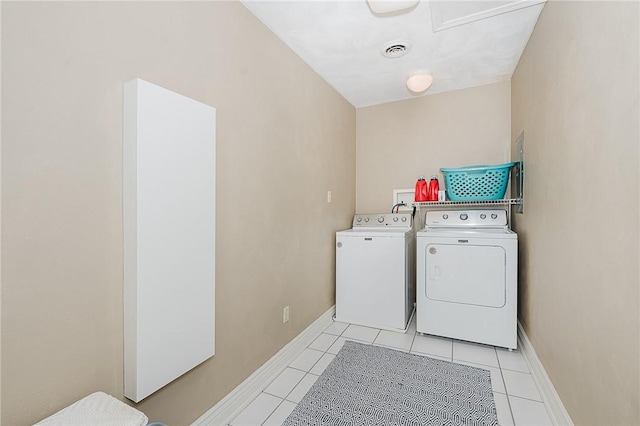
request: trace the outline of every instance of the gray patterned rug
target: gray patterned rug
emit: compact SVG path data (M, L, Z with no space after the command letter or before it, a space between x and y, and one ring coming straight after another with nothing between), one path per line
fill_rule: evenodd
M498 425L497 416L491 387L490 372L483 369L407 353L376 346L347 341L343 347L283 424L287 426L322 425Z

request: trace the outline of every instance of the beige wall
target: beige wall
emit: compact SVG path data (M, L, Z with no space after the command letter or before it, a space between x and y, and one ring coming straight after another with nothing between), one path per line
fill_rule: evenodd
M424 175L427 179L434 174L439 176L441 188L444 189L444 181L439 169L443 167L457 167L478 164L499 164L510 161L510 81L422 97L406 101L402 101L357 109L356 210L360 213L375 213L391 211L393 190L413 188L419 176Z
M138 407L153 420L184 426L200 416L334 303L334 232L349 226L355 206L355 110L238 2L117 2L3 3L2 18L2 217L2 425L31 424L93 391L101 390L123 399L123 349L122 122L123 82L139 77L217 108L217 189L216 356L143 401ZM282 308L291 305L291 323L282 325ZM333 192L333 204L326 204L327 189Z
M520 315L526 331L575 424L584 425L640 425L639 276L639 77L639 2L572 2L550 1L546 5L512 79L512 141L522 129L525 135L525 215L516 215L516 229L520 238Z
M1 296L2 294L1 287L2 265L2 196L1 198L2 188L0 183L0 424L2 417L2 394L1 390L2 376L2 370L1 366L2 360L2 348L1 344L2 338L2 329L1 325L2 311L2 300ZM2 174L2 163L1 159L2 145L2 139L0 134L0 177ZM2 99L2 67L0 66L0 99ZM0 25L2 21L2 2L0 2ZM0 101L0 123L2 116L2 104ZM0 47L2 43L2 32L0 29ZM1 66L1 57L0 59L0 64ZM0 182L1 184L1 177Z

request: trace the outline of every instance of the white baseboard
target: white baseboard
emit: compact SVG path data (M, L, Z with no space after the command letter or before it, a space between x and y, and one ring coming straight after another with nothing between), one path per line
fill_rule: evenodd
M554 425L563 426L573 426L573 423L543 366L521 324L518 321L518 333L521 352L527 362L533 378L541 394L542 400Z
M335 305L310 325L244 381L193 423L191 426L214 426L227 425L251 402L255 399L270 382L274 379L323 331L332 323L332 318L335 312Z

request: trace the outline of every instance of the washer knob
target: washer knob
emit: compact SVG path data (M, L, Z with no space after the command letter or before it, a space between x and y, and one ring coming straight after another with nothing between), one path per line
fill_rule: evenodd
M377 220L380 224L381 223L384 222L384 218L383 216L379 216Z
M443 214L442 218L446 220L447 218L448 220L449 215L448 217L448 214Z
M480 214L480 218L483 219L487 218L486 217L486 214L482 213L484 214Z
M361 217L357 217L357 221L359 224L362 220L362 218Z
M393 221L396 222L398 222L398 217L393 217Z
M466 213L462 213L461 215L460 213L460 219L462 220L466 220L468 219L468 215Z
M366 222L370 221L369 220L369 217L365 217L364 220Z
M493 219L497 219L498 215L494 213L492 215L491 213L491 218Z
M406 217L402 217L401 221L402 219L402 222L406 222L407 220L407 218Z

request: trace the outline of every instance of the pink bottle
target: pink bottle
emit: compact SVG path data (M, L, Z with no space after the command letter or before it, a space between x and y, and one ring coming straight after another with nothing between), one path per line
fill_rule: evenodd
M427 196L427 201L438 201L439 182L437 176L433 175L435 176L432 176L430 181Z

